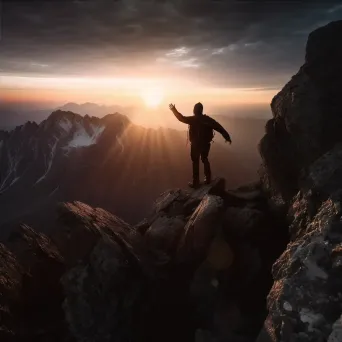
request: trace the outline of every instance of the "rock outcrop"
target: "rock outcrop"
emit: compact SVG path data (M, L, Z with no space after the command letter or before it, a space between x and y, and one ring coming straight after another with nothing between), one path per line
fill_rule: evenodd
M341 139L342 119L340 101L342 93L342 67L340 62L342 55L341 41L342 33L342 21L337 21L315 31L309 37L306 50L306 61L300 70L272 101L272 109L274 117L266 126L266 134L259 147L264 160L265 174L273 194L280 195L285 202L288 209L291 239L285 251L273 266L274 285L268 296L268 306L269 314L257 342L294 341L341 341L342 287L341 258L342 232L341 220L342 190L342 148Z
M26 226L21 227L8 239L8 249L1 245L3 279L1 285L1 308L2 334L10 341L45 341L51 339L55 341L187 341L217 341L232 338L238 341L252 341L259 331L266 316L265 297L272 284L270 273L271 265L284 248L284 239L275 240L281 235L272 229L277 223L277 217L270 212L264 197L257 188L226 192L224 179L217 179L210 185L191 191L179 189L165 192L157 199L151 212L144 221L133 227L103 209L91 207L80 202L63 203L58 210L58 221L54 223L49 237ZM274 238L275 250L265 250L266 238ZM254 292L250 292L249 287L253 284Z
M306 178L308 168L316 159L329 150L341 139L342 122L340 100L342 93L342 67L340 61L342 57L342 48L340 43L342 28L342 21L337 21L318 29L310 34L307 45L305 63L296 74L274 98L271 105L273 117L266 125L266 134L260 144L260 151L267 169L267 174L276 190L286 199L291 199L301 187L301 181Z

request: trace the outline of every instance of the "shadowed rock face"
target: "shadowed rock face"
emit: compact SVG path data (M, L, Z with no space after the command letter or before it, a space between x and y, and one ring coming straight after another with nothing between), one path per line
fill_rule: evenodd
M62 288L59 282L61 276L66 270L63 259L53 242L47 236L36 232L31 228L25 225L18 228L10 237L7 243L8 250L2 246L1 253L1 277L4 287L0 289L1 299L1 307L5 310L1 314L1 326L0 334L7 332L2 341L28 341L32 340L43 341L53 336L54 340L68 340L68 333L64 324L64 316L61 306L63 299Z
M342 21L334 22L311 33L308 40L306 51L306 61L299 71L274 98L271 105L274 118L266 124L266 134L260 143L260 151L273 186L286 199L290 199L300 189L300 179L304 177L310 164L321 155L333 147L335 143L341 141L342 118L340 107L340 99L342 95L342 67L340 62L342 55L342 47L339 42L342 34Z
M266 128L266 134L260 144L260 148L265 164L266 173L274 193L278 193L287 201L291 240L284 252L273 266L274 284L268 296L268 306L269 314L257 342L294 341L326 341L333 342L341 340L342 286L341 259L342 231L342 157L341 133L342 123L342 114L340 105L342 77L341 55L342 20L330 24L315 31L309 36L306 52L306 62L302 68L273 100L272 105L274 119L269 122Z
M0 244L0 256L1 260L0 267L0 339L6 341L14 340L14 332L16 327L14 323L13 316L15 310L21 299L20 296L22 280L22 269L15 257L3 244Z

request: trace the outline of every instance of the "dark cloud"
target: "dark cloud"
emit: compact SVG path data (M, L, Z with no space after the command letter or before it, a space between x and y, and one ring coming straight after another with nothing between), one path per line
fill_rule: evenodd
M211 82L218 85L247 86L275 86L284 82L301 64L304 56L304 46L308 33L318 26L342 17L342 7L339 1L297 1L179 0L169 1L155 0L39 1L21 1L10 0L2 2L2 28L0 46L0 68L2 73L13 74L24 74L28 73L46 75L53 74L115 74L129 71L133 73L135 69L158 70L174 74L175 69L192 77Z

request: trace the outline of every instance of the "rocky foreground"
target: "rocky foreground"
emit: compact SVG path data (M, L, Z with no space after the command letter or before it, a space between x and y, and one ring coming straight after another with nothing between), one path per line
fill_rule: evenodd
M57 222L51 222L51 234L47 236L23 225L11 235L6 245L0 245L0 341L117 342L163 341L228 342L285 342L342 341L342 115L340 101L342 94L342 20L316 30L309 36L305 63L294 77L272 101L273 119L267 123L265 136L259 144L263 163L260 183L231 191L226 191L223 178L195 191L178 189L165 192L156 200L150 215L137 226L131 226L106 211L78 202L60 204Z
M80 202L68 203L60 206L58 223L50 237L36 232L28 226L23 226L10 237L6 247L1 244L1 341L203 341L220 340L253 341L261 327L266 314L265 297L271 286L270 267L275 259L285 247L286 238L272 228L279 227L276 216L267 211L267 201L258 189L241 189L238 193L225 192L223 179L217 179L213 184L192 192L179 189L166 192L157 200L150 216L136 227L132 227L104 210L92 208ZM274 241L269 247L269 239Z

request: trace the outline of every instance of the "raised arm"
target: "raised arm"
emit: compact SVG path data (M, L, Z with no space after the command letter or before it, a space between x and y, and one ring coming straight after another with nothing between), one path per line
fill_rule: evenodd
M174 104L170 104L169 107L170 109L178 120L186 124L191 124L192 119L193 117L181 115L183 114L179 113Z
M222 135L224 139L230 143L232 142L229 133L215 120L208 116L205 116L205 123L211 126L211 128L218 132Z

